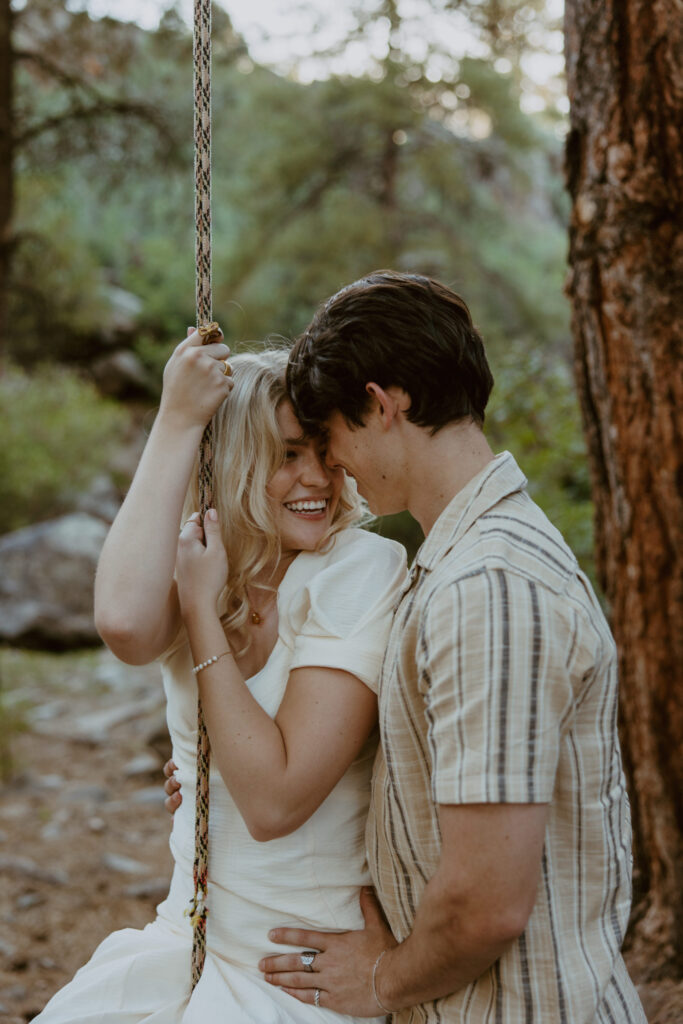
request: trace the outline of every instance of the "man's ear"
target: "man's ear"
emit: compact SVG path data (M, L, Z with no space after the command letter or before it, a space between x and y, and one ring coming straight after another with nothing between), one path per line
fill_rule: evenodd
M373 411L377 411L384 427L388 428L399 413L409 408L411 403L409 395L399 387L391 386L386 390L374 382L368 382L365 386L365 390L373 401L374 407Z

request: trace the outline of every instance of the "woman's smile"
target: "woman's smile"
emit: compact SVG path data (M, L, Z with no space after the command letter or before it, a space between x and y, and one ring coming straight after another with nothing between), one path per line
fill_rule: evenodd
M329 498L321 498L319 499L303 499L290 502L284 502L284 507L290 512L301 518L315 520L326 518L327 511L329 504Z

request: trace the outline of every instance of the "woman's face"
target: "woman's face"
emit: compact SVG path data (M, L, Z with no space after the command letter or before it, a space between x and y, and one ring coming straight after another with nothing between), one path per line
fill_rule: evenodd
M341 468L330 469L324 465L324 456L319 438L305 437L289 401L283 399L278 408L276 414L281 436L286 450L285 462L272 476L266 489L273 507L283 553L289 551L314 550L331 525L337 508L344 479L344 472Z

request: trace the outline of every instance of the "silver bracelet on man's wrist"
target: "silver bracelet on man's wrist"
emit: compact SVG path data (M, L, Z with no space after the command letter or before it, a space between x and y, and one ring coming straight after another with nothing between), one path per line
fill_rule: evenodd
M372 994L377 1004L383 1013L388 1014L393 1012L383 1005L377 993L376 980L376 976L379 965L381 961L388 949L384 949L378 956L374 964L372 972Z

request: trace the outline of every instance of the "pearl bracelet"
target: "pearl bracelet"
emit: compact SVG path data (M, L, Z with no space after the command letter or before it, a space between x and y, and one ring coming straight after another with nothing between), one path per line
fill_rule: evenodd
M227 650L218 655L216 655L198 664L192 668L192 673L196 676L199 672L213 664L225 656L232 653L231 650Z
M372 972L372 993L375 1000L382 1012L388 1015L393 1012L383 1005L378 995L376 985L376 976L379 965L387 950L386 948L378 956L374 964Z

